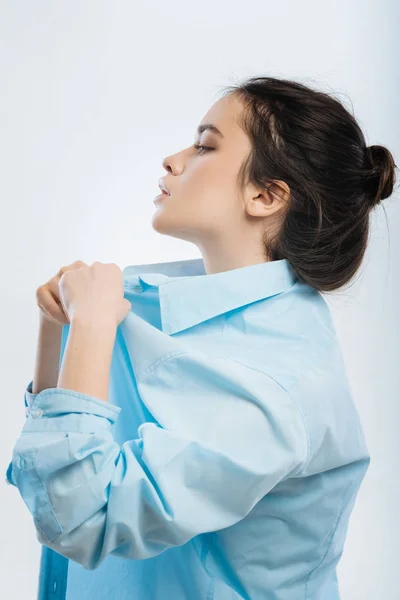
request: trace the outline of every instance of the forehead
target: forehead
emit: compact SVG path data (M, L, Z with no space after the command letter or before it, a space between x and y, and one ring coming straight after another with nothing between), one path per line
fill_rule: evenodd
M200 124L211 123L220 129L224 136L227 137L233 134L239 135L241 130L238 120L242 112L242 105L236 96L226 96L221 98L212 105L202 119Z

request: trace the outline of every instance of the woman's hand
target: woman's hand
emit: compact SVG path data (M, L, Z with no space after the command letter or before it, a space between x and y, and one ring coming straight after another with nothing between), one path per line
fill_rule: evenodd
M117 326L122 322L130 311L131 303L124 296L123 275L121 269L114 263L101 263L96 261L90 266L84 264L76 268L68 269L63 272L58 282L59 299L64 313L70 321L75 320L81 323L110 323Z
M37 304L41 312L41 316L46 323L48 321L57 324L64 325L69 323L69 317L65 312L59 296L59 282L62 276L68 271L77 269L88 266L85 262L78 260L70 265L61 268L56 275L51 278L44 284L38 287L36 291L36 298Z
M114 318L118 324L124 319L130 310L131 304L123 296L123 279L122 272L116 264L104 264L96 262L89 266L80 259L67 266L61 267L57 274L36 289L37 304L45 321L63 325L70 323L72 315L83 319L99 315L100 319ZM70 278L72 272L75 276Z

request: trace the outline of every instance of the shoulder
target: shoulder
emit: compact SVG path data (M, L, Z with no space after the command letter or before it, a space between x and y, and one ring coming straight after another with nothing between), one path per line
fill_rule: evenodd
M329 356L337 350L338 340L330 309L326 301L319 292L304 284L296 283L288 293L269 298L252 304L239 311L226 316L223 331L220 338L215 340L216 351L220 349L232 358L248 366L263 371L278 382L286 390L295 385L304 375L325 360L329 361Z
M188 418L183 429L187 434L193 428L198 428L200 422L204 422L205 429L210 429L210 420L218 422L220 427L227 428L236 427L244 438L249 436L279 439L299 457L298 464L303 467L308 461L310 449L309 438L303 413L286 389L266 371L253 364L248 363L226 356L211 355L196 348L166 356L147 369L137 381L139 392L146 405L162 420L163 426L168 427L173 421L173 415L179 414L181 420L186 413Z

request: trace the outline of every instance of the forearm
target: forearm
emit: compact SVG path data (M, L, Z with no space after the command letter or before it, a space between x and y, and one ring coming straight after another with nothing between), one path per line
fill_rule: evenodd
M57 384L57 387L71 390L90 395L108 402L108 394L111 362L116 333L116 324L94 319L90 322L83 322L78 319L72 319Z
M59 373L59 367L62 333L62 325L48 320L40 312L40 321L37 345L36 358L32 388L32 393L37 394L47 388L56 387Z

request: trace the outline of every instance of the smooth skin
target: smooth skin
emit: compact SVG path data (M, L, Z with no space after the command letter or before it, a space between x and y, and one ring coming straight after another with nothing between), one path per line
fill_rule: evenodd
M227 96L214 103L204 117L201 124L214 124L223 136L205 129L194 141L203 148L196 148L192 145L164 159L163 166L167 172L163 180L172 195L163 197L152 217L152 226L158 232L194 243L201 251L207 275L267 261L262 243L262 236L266 230L272 234L279 226L281 215L291 191L285 182L275 181L266 189L249 184L241 195L237 185L239 169L251 150L251 142L237 122L243 107L235 96ZM123 275L116 264L93 263L90 267L82 261L77 261L71 265L62 268L57 275L37 290L37 299L41 314L35 370L32 390L35 394L51 386L78 391L107 401L111 361L117 326L129 314L130 304L123 296ZM60 372L59 367L62 325L69 322L71 326Z
M108 400L109 375L117 326L124 320L131 308L130 302L124 298L123 273L116 263L107 264L96 262L89 266L79 260L69 267L63 267L58 274L37 290L37 300L41 311L41 324L39 335L38 356L35 375L40 377L40 386L34 379L33 393L38 393L43 382L48 387L58 387L92 395L106 401ZM57 376L61 345L62 324L70 322L70 329L60 372Z
M212 123L222 132L223 138L207 129L195 139L196 144L212 148L211 150L203 150L190 146L164 159L163 166L168 172L163 178L172 196L164 196L152 218L152 226L157 232L189 241L195 244L201 252L207 275L267 261L262 243L262 236L265 231L272 233L279 227L282 212L287 201L290 190L286 183L274 180L268 190L248 184L242 196L236 182L240 167L251 151L251 141L237 122L243 107L237 98L227 96L217 101L204 116L202 124Z

